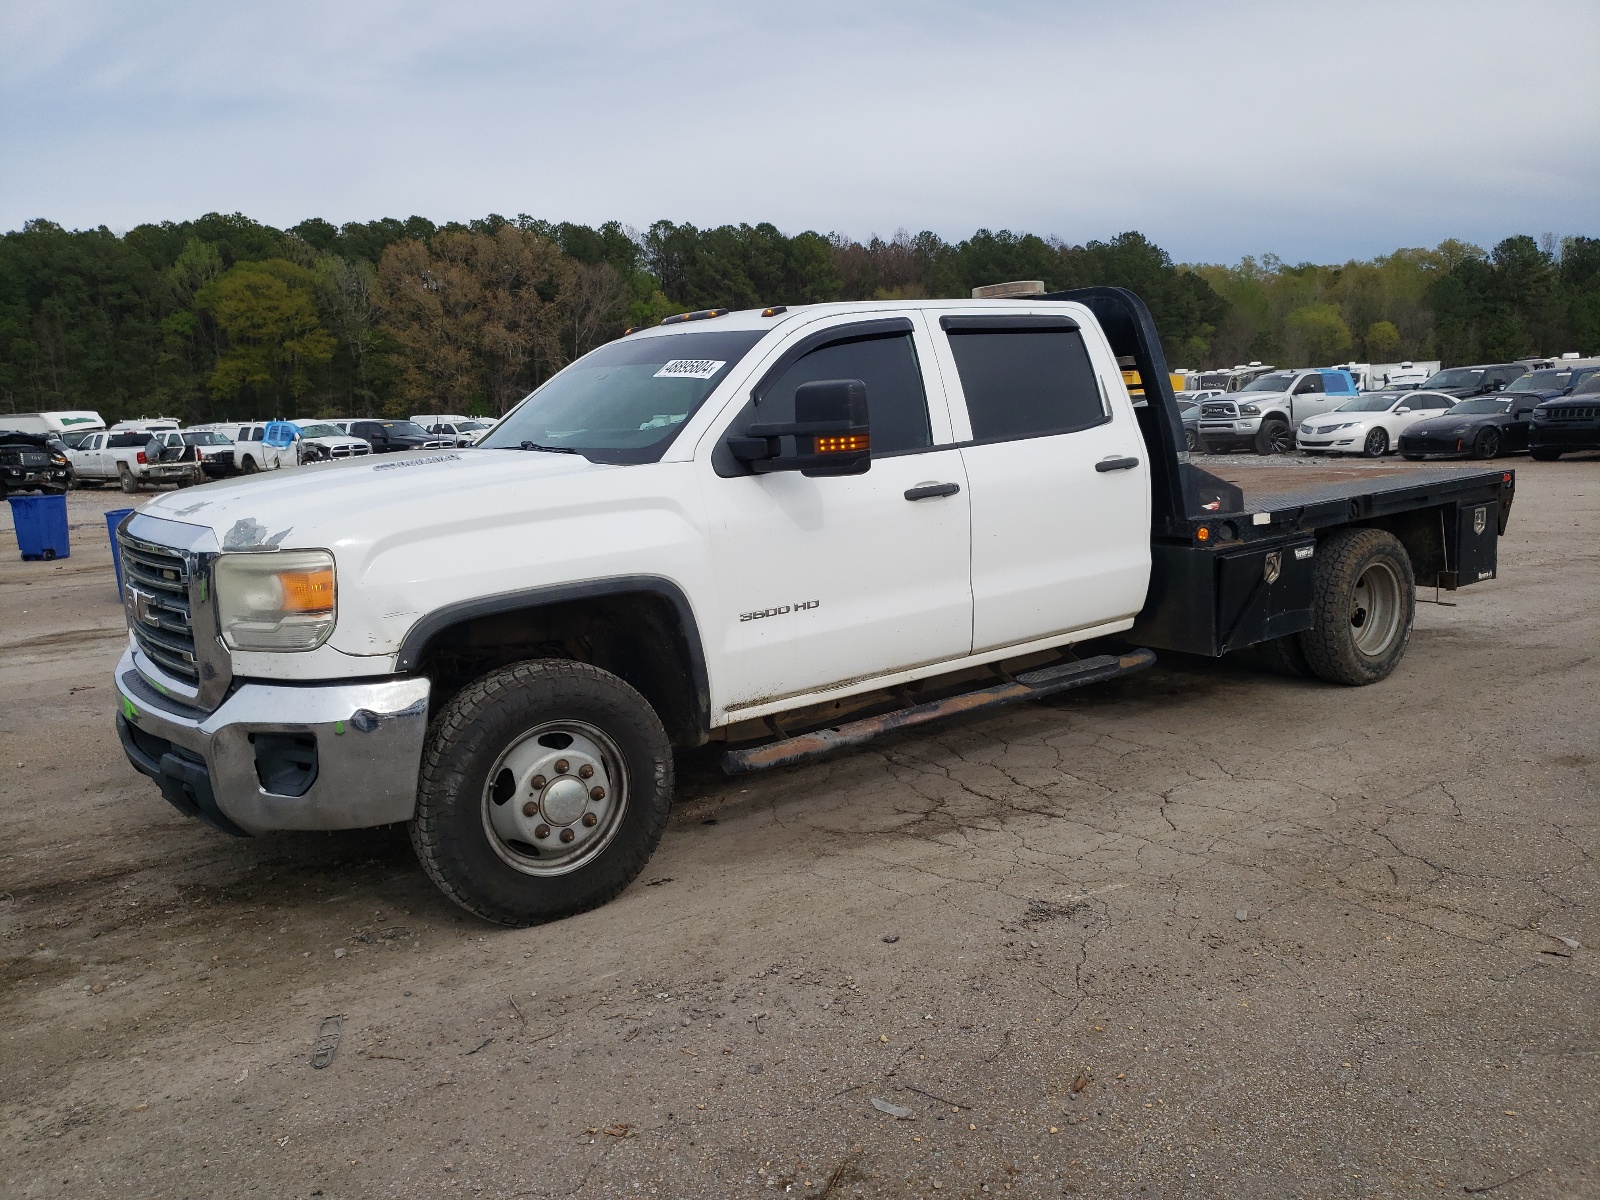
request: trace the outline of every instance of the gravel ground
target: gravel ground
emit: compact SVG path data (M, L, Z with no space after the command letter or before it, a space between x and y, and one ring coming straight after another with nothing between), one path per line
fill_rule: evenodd
M1600 1029L1596 705L1600 692L1600 458L1542 464L1524 460L1498 580L1460 592L1456 608L1422 604L1408 658L1386 683L1354 691L1169 654L1150 672L1047 702L956 721L804 767L730 782L700 755L683 761L681 800L661 849L637 884L605 909L540 929L501 931L462 916L425 882L401 829L235 841L181 818L125 763L112 730L110 673L123 637L101 514L123 496L74 492L70 560L20 563L7 521L0 533L0 597L9 651L0 663L0 1075L4 1197L946 1196L1309 1197L1490 1194L1496 1198L1600 1196ZM333 1064L309 1066L320 1025L342 1015Z

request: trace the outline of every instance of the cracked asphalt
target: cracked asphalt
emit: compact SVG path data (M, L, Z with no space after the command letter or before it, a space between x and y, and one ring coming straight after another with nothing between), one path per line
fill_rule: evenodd
M1572 1197L1600 1195L1600 912L1597 894L1600 663L1600 458L1517 463L1519 491L1496 580L1419 607L1417 635L1394 678L1356 691L1171 655L1134 678L893 738L801 768L727 781L700 755L683 761L681 799L662 847L637 884L605 909L540 929L501 931L461 916L422 877L402 830L232 840L182 819L124 762L111 727L110 673L123 638L101 514L123 498L73 493L74 553L66 562L25 564L0 534L0 602L9 634L0 672L0 1075L4 1197L755 1196ZM308 1061L326 1017L339 1045L326 1070Z

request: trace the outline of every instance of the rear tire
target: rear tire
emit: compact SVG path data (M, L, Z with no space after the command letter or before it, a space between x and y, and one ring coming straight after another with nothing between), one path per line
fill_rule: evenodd
M410 840L426 872L450 899L478 917L504 925L523 926L570 916L605 903L632 882L656 848L667 822L673 787L673 753L661 720L641 695L620 678L590 665L566 660L529 660L493 671L455 695L433 720L424 752Z
M1415 614L1415 578L1409 557L1399 540L1385 530L1345 528L1319 543L1313 587L1313 627L1297 636L1309 667L1320 679L1359 687L1379 681L1393 672L1409 644Z
M1254 450L1259 455L1271 455L1287 453L1293 449L1295 442L1294 433L1288 424L1280 419L1268 419L1262 423L1254 439Z
M119 483L122 491L126 494L136 494L139 489L138 481L125 464L119 464Z
M1371 458L1380 458L1387 454L1389 449L1389 441L1387 433L1383 428L1377 428L1369 432L1363 444L1363 456Z
M1479 433L1474 441L1472 449L1472 456L1477 459L1490 460L1499 456L1501 449L1501 438L1498 430L1491 428L1486 428Z
M1543 462L1556 461L1561 457L1562 451L1545 448L1538 448L1530 450L1530 455L1533 460Z

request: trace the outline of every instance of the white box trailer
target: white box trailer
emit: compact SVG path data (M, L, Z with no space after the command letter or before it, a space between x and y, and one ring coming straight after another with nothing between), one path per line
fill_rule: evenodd
M1335 364L1334 368L1348 371L1355 380L1359 391L1375 391L1393 389L1415 389L1440 370L1441 364L1440 360L1422 361L1407 361L1374 364L1356 363Z
M90 432L106 429L105 423L99 413L88 410L68 410L51 412L0 414L0 429L57 436L74 432Z

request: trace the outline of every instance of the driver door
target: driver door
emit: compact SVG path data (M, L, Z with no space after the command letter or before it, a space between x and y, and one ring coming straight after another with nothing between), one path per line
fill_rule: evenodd
M721 607L705 633L721 662L714 705L724 711L774 709L784 699L969 654L972 642L969 499L961 452L954 448L948 411L926 327L919 315L881 320L837 318L806 326L776 354L715 436L702 442L696 463L708 518ZM752 424L793 421L794 392L802 383L857 378L866 384L872 447L870 470L855 476L807 477L796 470L753 475L728 452L724 439Z

